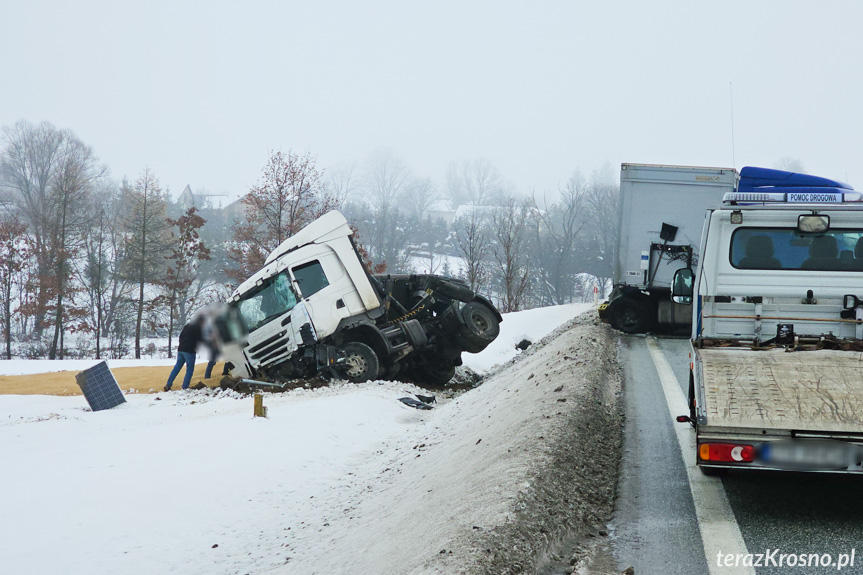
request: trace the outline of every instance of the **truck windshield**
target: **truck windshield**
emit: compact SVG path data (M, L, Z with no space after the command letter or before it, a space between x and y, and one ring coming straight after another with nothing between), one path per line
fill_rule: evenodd
M826 232L814 234L802 233L795 228L738 228L732 233L730 256L732 266L739 269L762 269L837 271L863 271L863 229L832 229Z
M242 298L237 304L241 315L249 331L252 332L272 320L283 315L291 310L297 304L297 298L290 284L290 280L287 270L268 279L259 287Z

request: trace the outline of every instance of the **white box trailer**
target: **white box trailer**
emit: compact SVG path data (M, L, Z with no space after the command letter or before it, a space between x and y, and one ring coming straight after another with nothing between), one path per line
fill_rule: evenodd
M628 333L642 332L661 327L689 327L692 315L691 306L671 302L671 281L677 269L696 266L698 256L697 251L707 209L720 207L724 193L734 191L738 178L738 172L731 168L720 168L623 163L621 167L620 187L619 236L614 265L614 286L608 301L600 305L600 317L609 321L613 327Z

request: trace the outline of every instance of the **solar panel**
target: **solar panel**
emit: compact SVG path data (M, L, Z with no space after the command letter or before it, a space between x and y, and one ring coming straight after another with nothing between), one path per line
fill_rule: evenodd
M102 361L94 366L83 371L76 375L76 380L90 406L93 411L109 409L126 402L122 392L106 361Z

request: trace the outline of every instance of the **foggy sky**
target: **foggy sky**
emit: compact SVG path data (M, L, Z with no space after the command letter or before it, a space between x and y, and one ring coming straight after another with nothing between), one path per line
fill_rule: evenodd
M45 120L76 132L110 168L113 178L134 177L148 165L176 197L185 185L238 197L254 183L271 149L309 151L318 156L318 167L365 160L372 151L387 147L405 160L419 176L431 176L444 188L444 172L449 161L486 157L520 190L553 191L578 167L586 174L608 162L616 173L621 162L722 166L773 165L784 155L800 159L808 172L844 180L863 190L861 88L863 84L863 3L856 1L814 2L407 2L60 2L0 1L0 125ZM733 84L734 162L732 149L729 83Z

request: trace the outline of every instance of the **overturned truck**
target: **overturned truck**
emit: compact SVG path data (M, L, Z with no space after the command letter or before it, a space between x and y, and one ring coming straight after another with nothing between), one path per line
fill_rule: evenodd
M480 352L497 337L502 316L491 302L457 279L425 274L397 275L369 275L351 238L352 231L341 213L332 210L280 244L266 259L264 267L244 282L231 294L227 310L217 321L224 356L232 377L280 381L317 375L334 376L357 382L382 378L400 379L441 386L452 378L464 352Z

